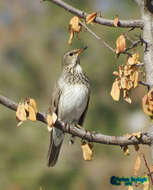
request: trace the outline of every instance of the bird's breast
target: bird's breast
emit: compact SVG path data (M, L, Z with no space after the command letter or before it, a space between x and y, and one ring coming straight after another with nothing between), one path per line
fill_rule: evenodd
M58 116L65 122L78 122L78 121L80 118L86 107L88 99L89 92L88 88L85 85L81 84L69 85L71 84L65 84L62 90L62 93L59 101Z

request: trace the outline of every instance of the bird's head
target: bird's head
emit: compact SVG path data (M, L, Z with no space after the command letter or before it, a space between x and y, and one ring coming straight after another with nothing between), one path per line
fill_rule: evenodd
M78 64L80 64L80 55L86 48L87 50L87 45L86 47L79 49L75 49L70 51L66 53L65 54L63 58L62 66L65 67L73 67L77 65Z

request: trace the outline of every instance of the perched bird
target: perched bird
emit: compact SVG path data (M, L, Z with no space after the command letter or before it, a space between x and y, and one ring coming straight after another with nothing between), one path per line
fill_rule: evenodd
M85 48L71 50L64 55L62 63L62 72L54 88L50 107L51 112L55 112L57 115L58 119L66 123L73 124L77 124L81 126L82 126L85 118L88 107L89 100L90 94L90 86L89 81L87 77L84 73L80 64L80 54L88 47L83 47ZM50 135L50 144L48 154L48 167L52 166L53 167L56 163L57 162L60 150L64 137L64 132L61 130L54 127L53 128Z

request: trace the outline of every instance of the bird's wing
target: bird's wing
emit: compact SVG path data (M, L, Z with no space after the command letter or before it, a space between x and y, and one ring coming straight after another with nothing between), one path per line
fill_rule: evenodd
M86 107L79 120L78 124L81 126L83 126L83 123L88 109L89 101L90 97L89 95Z
M64 135L63 131L57 128L53 127L53 128L50 133L50 144L48 154L48 164L49 168L51 166L53 167L56 163L57 162L60 150L64 137ZM51 102L49 110L50 113L55 112L57 115L58 117L58 106L61 93L61 89L59 87L58 83L56 83L54 88L53 90Z
M58 83L56 83L53 90L52 95L51 102L49 108L49 112L53 113L51 112L53 112L57 114L58 116L58 106L59 100L61 93L61 91L59 87Z

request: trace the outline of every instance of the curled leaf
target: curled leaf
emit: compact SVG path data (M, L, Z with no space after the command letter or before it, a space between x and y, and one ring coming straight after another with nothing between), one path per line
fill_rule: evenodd
M81 146L83 154L83 157L85 161L88 161L92 160L93 156L93 145L89 143L88 144L85 142L83 142Z
M73 36L74 38L74 33L78 33L77 34L81 31L81 27L79 17L75 16L70 20L68 27L68 31L70 32L70 36L68 42L68 44L72 44Z
M86 23L89 24L93 22L97 15L97 12L94 12L90 14L86 17Z
M118 53L123 52L126 50L126 40L124 35L121 35L117 38L116 43L116 54L120 54Z
M57 115L53 112L51 115L51 113L47 114L46 120L48 125L48 130L51 131L53 126L54 126L55 123L57 119Z
M114 101L119 101L120 95L120 90L119 81L115 80L117 81L113 82L112 89L111 88L111 93L110 93Z
M18 121L25 121L26 119L26 112L24 107L24 103L22 102L21 101L18 105L16 113L16 117Z
M119 18L117 14L114 20L114 26L117 27L118 27L119 22Z
M122 149L124 153L125 156L129 155L130 153L129 149L127 145L126 145L122 147Z
M68 27L69 32L71 32L71 31L79 33L81 29L81 27L79 17L75 16L70 20Z

